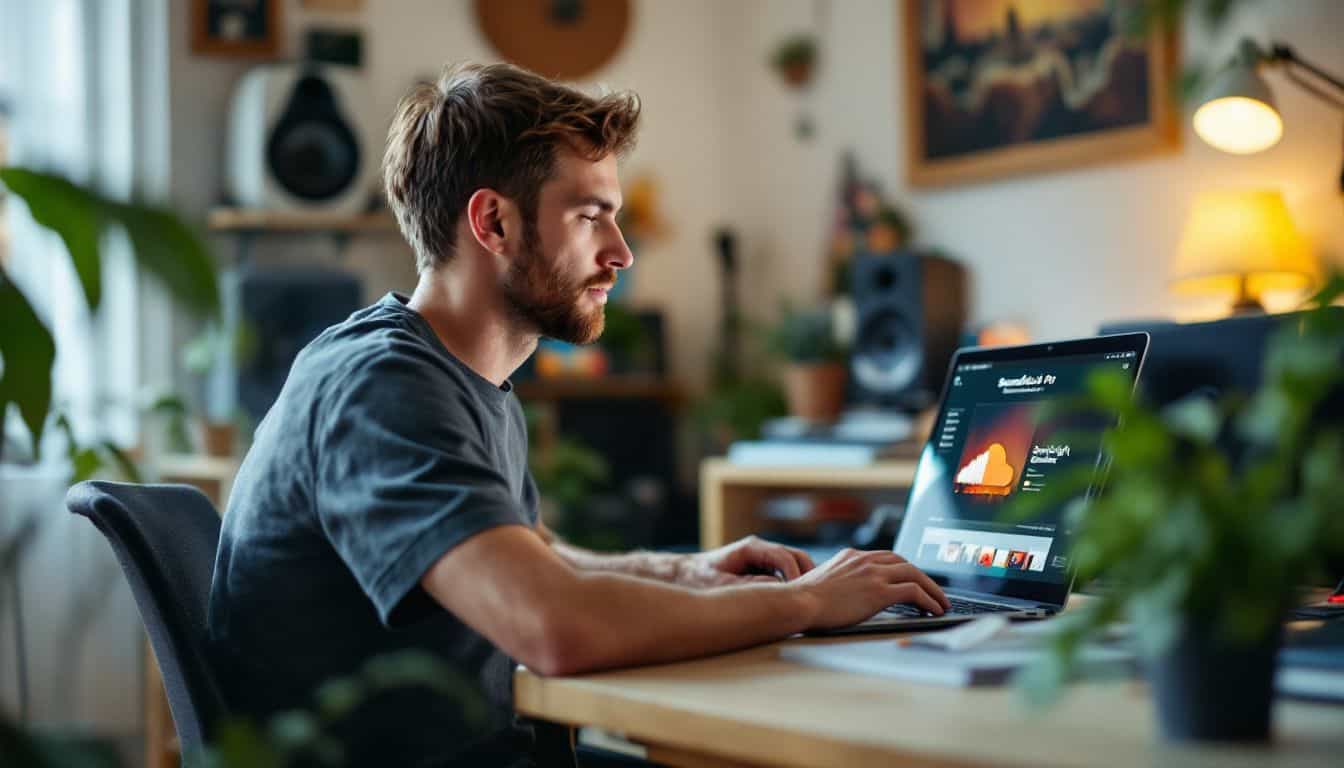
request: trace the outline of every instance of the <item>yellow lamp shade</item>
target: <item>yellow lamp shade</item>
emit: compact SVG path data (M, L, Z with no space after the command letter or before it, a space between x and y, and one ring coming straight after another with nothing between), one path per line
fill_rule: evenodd
M1276 110L1270 105L1257 99L1239 96L1230 96L1209 101L1200 106L1193 116L1193 126L1195 131L1205 142L1222 151L1234 154L1253 154L1269 148L1278 142L1283 132L1282 120Z
M1243 300L1259 298L1265 291L1300 290L1310 287L1319 276L1318 264L1295 227L1280 193L1271 190L1208 191L1197 197L1186 222L1171 275L1173 291L1186 295L1235 294Z

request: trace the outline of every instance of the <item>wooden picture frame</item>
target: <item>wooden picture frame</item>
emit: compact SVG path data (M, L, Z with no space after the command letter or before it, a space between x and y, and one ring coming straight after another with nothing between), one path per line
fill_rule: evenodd
M267 58L279 56L282 37L282 0L190 0L192 33L191 50L194 54L247 58Z
M1117 31L1108 38L1095 31L1119 28L1106 14L1107 0L1081 0L1075 16L1044 29L1029 27L1031 0L898 0L904 53L905 113L908 182L913 186L936 186L1076 167L1177 150L1180 138L1171 91L1177 53L1175 30L1156 32L1136 43ZM1076 67L1066 51L1098 38L1103 41L1086 59L1111 66L1095 91L1076 88L1065 94L1059 67ZM986 18L973 15L1005 9L1004 29L986 32ZM982 24L972 29L982 35L966 41L975 32L958 30L956 24L963 11ZM1070 48L1050 46L1049 37L1064 28ZM928 30L940 30L939 49L925 48L933 37ZM940 74L937 79L927 77L926 62L934 62ZM927 30L930 12L942 14ZM953 10L952 2L975 4ZM1079 101L1079 92L1093 94Z

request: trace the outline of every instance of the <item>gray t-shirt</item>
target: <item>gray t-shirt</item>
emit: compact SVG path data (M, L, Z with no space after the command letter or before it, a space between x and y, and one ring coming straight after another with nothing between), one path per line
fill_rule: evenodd
M468 728L461 703L414 688L378 697L339 726L350 765L526 765L535 740L533 725L512 714L512 659L440 606L419 585L420 578L438 558L474 534L499 525L535 526L537 492L527 467L527 437L522 409L508 386L496 387L448 353L425 320L393 293L325 331L297 356L281 394L261 423L234 484L221 533L207 618L212 644L226 670L226 693L238 709L260 718L285 708L313 708L315 689L329 678L353 674L374 656L404 649L422 649L454 665L487 705L489 725Z

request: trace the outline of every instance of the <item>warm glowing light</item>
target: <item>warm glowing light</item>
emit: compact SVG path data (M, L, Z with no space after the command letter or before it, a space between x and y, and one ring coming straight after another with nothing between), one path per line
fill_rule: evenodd
M1283 128L1282 121L1277 111L1271 106L1260 100L1241 96L1230 96L1207 101L1193 115L1194 131L1206 142L1217 149L1234 154L1250 154L1262 151L1276 144L1282 136Z
M1280 192L1271 190L1208 191L1197 198L1187 220L1171 275L1173 290L1186 295L1204 295L1219 294L1254 299L1269 291L1298 290L1309 288L1319 276L1319 267L1312 253L1294 225Z

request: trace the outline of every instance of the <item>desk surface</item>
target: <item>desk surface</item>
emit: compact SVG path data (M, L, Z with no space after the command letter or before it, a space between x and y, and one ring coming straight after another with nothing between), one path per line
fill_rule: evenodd
M669 754L716 758L690 762L706 765L850 766L1011 764L1016 765L1338 765L1344 750L1344 707L1284 701L1276 705L1274 748L1179 748L1158 741L1151 698L1140 682L1093 683L1074 686L1054 708L1040 712L1029 710L1013 687L970 689L916 684L808 667L779 659L777 643L740 652L687 662L567 678L543 678L522 667L515 674L515 703L518 711L531 716L572 725L592 725L620 732L636 742L669 749ZM840 640L795 638L784 643L844 642Z

